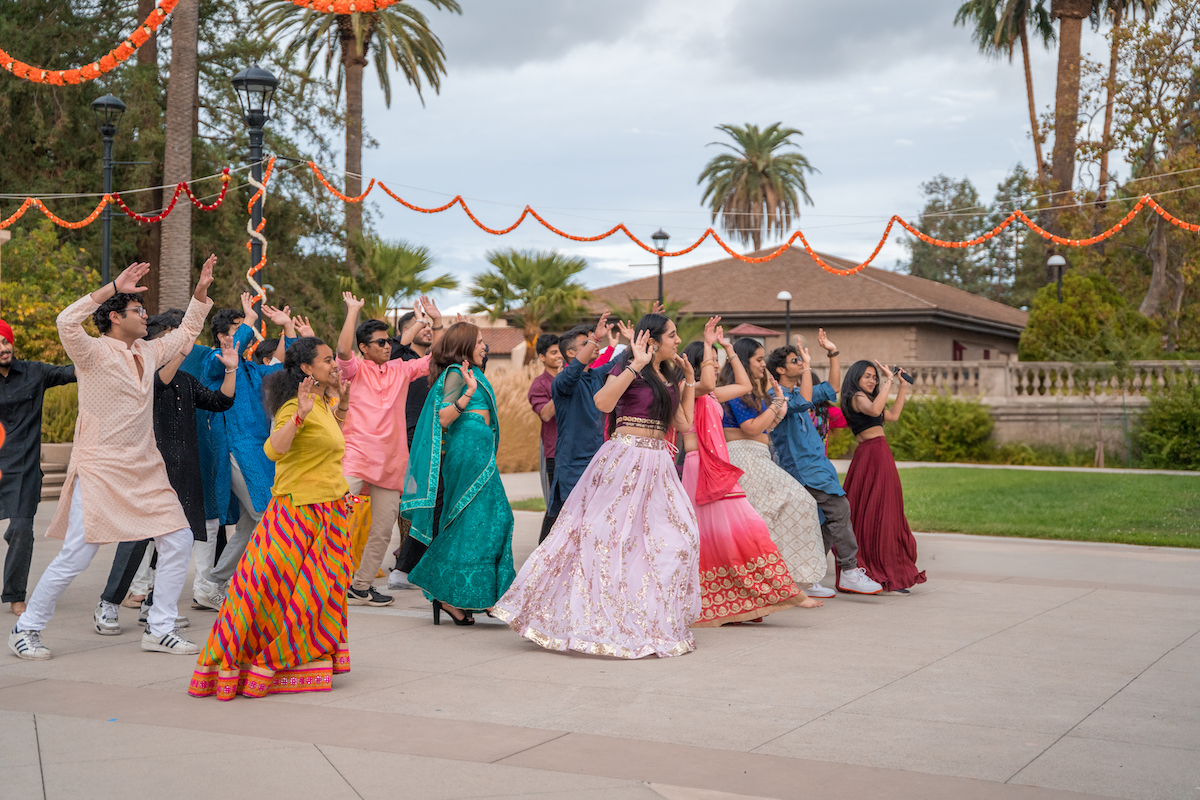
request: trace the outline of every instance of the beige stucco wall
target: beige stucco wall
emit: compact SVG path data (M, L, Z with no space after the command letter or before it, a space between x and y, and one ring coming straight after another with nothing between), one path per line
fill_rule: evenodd
M825 327L828 338L839 348L842 365L847 365L859 359L874 359L890 363L915 360L917 351L916 326L908 325L867 326L861 325L839 325L835 322ZM792 326L793 341L796 334L803 336L816 364L823 362L824 358L817 345L817 327ZM783 344L784 336L766 337L765 345L768 351Z
M961 361L984 361L984 349L990 350L990 360L1003 360L1006 355L1016 355L1017 345L1015 340L990 335L956 330L935 325L915 325L917 346L914 358L920 361L948 361L953 359L953 342L957 341L966 347Z

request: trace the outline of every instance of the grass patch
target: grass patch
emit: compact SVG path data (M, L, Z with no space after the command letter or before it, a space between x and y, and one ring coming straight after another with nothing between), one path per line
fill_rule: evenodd
M510 502L511 508L516 511L529 511L543 513L547 510L543 498L539 497L531 498L513 501Z
M1143 475L962 468L908 468L900 470L907 518L913 530L1180 547L1200 547L1200 478L1189 476Z

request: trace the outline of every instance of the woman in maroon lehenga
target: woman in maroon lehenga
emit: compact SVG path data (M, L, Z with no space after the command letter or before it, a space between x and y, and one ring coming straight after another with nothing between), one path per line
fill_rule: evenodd
M903 492L894 458L886 439L883 424L898 419L902 411L907 391L906 381L900 382L896 401L889 410L885 407L895 376L885 365L862 360L852 365L845 376L842 387L841 408L858 443L843 486L851 508L851 522L859 545L858 560L868 576L882 585L884 590L908 594L909 587L926 581L925 573L916 569L917 547L904 513ZM908 374L898 369L897 374Z

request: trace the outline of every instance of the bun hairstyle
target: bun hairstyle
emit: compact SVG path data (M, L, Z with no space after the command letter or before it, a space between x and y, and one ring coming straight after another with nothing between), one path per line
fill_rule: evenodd
M481 330L473 324L466 322L458 322L448 327L442 337L432 345L428 380L430 385L437 381L443 371L451 365L461 365L464 360L474 364L474 353Z
M847 414L854 410L852 403L855 394L862 393L873 402L877 397L883 376L879 376L877 366L868 360L859 360L850 366L842 382L840 403L843 413ZM875 368L877 372L877 381L875 389L870 394L859 387L859 383L868 368Z
M295 340L286 350L282 369L269 374L263 384L264 405L272 417L289 400L297 396L300 384L308 377L300 367L306 364L311 366L317 356L318 348L326 343L316 337L302 337Z
M737 340L733 346L733 355L739 359L750 378L753 390L742 398L749 407L761 409L763 400L768 399L769 378L765 373L761 379L756 379L752 376L750 362L759 350L765 350L764 346L752 338L744 337ZM731 385L737 383L731 361L728 357L719 374L718 385Z
M670 426L678 401L677 393L672 394L669 387L676 387L684 377L681 369L671 361L662 361L657 375L652 373L653 361L643 369L643 375L634 379L632 386L642 380L650 386L653 397L650 409L651 417L661 422L665 428ZM643 316L637 324L634 335L635 340L643 331L649 331L650 338L660 343L667 330L670 319L664 315L651 313ZM632 361L632 348L624 351L610 371L610 375L619 374ZM610 415L610 428L615 430L617 419L615 409Z

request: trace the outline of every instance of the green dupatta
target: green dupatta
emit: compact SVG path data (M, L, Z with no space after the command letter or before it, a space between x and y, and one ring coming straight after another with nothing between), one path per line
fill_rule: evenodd
M444 382L451 370L462 371L460 366L452 365L445 369L430 390L417 423L406 472L401 503L401 515L411 522L410 535L428 546L433 537L434 510L440 477L444 432L439 420L439 412L450 403L444 401ZM450 524L478 493L497 470L495 452L499 439L496 402L494 392L481 369L471 366L473 373L487 400L493 437L493 452L487 467L466 486L450 487L455 494L444 496L441 523L443 528Z

